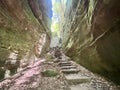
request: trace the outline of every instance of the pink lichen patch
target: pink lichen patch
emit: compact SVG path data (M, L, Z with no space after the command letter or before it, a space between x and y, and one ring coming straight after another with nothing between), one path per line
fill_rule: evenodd
M11 83L11 80L5 80L4 83L9 84L7 83Z
M41 61L37 61L37 62L33 64L33 67L40 65L42 62Z
M27 66L31 68L39 65L41 64L41 63L45 61L45 59L39 59L41 60L37 60L34 64L32 63L29 64L31 65Z
M34 87L35 88L39 86L37 82L33 82L31 87Z
M34 62L35 63L30 63L29 66L26 67L26 70L25 68L20 72L16 74L9 79L5 78L7 79L2 82L0 82L0 89L2 89L4 87L8 88L7 87L7 86L10 87L10 90L13 90L14 87L14 90L24 90L21 88L25 88L23 86L24 84L26 89L28 85L29 87L29 85L33 88L37 88L39 86L38 79L39 78L40 80L40 70L41 68L40 67L43 61L44 63L45 59L40 59ZM10 85L12 84L12 86L10 86Z
M11 80L4 80L4 81L0 83L0 88L4 87L3 86L8 84L11 83Z
M42 61L40 61L42 60L38 61L33 64L29 65L30 68L31 66L31 68L21 73L24 74L19 78L17 79L15 84L18 85L22 84L26 82L29 82L31 80L29 79L35 76L33 75L38 75L40 72L40 70L38 66L40 65Z
M40 68L37 67L33 68L23 73L26 73L22 76L27 77L33 77L31 76L39 74L39 69Z
M7 84L11 82L11 80L5 80L1 83L0 82L0 86L2 84Z
M2 88L4 83L0 83L0 88Z
M29 79L25 77L22 77L18 78L16 81L15 79L16 83L14 84L19 85L20 85L26 82L29 82Z

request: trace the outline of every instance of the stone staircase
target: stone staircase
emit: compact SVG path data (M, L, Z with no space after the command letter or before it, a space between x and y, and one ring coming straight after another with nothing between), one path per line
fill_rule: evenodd
M91 88L89 85L89 87L85 85L86 83L90 83L91 79L90 77L85 76L81 75L80 70L76 64L74 63L72 62L74 61L66 60L58 59L58 61L56 62L62 73L64 73L64 75L69 85L71 90L95 90L92 88L93 89L89 89ZM84 87L83 87L82 83L83 85L84 83ZM81 86L82 85L82 88Z
M64 74L68 74L77 73L79 72L79 69L76 67L78 66L76 66L70 61L64 60L66 61L59 61L58 65L60 68L62 73L63 72Z
M111 82L108 81L104 78L94 73L93 73L82 66L78 64L72 60L71 59L71 58L66 56L63 52L61 52L61 56L57 57L55 57L53 61L55 62L53 63L56 63L60 70L64 75L66 79L67 83L68 82L70 90L120 90L118 86L116 88L116 85L115 85ZM59 58L60 57L62 58Z

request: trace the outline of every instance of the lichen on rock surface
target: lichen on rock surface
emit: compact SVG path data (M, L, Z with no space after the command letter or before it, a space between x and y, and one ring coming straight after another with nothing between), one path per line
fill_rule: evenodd
M50 29L51 23L52 11L51 0L49 0L49 3L43 0L19 0L9 0L11 1L5 0L0 0L0 63L2 63L0 66L0 68L4 67L5 61L10 59L9 58L10 53L17 51L18 56L17 59L18 60L19 60L23 59L26 54L28 54L28 57L25 57L29 59L35 55L38 57L46 51L49 47L48 48L50 41ZM42 37L40 37L44 34L47 36L43 39L47 39L42 42L41 40L41 43L44 43L44 45L42 44L41 50L39 54L39 52L36 53L40 55L37 55L35 53L35 48L39 49L36 46L36 44L41 44L39 43L38 43ZM3 71L7 69L5 67ZM48 7L47 6L46 8L47 4L49 4ZM45 8L43 11L42 8Z
M105 76L113 81L118 84L120 84L120 76L119 78L120 72L120 60L119 62L120 56L120 31L119 33L120 27L120 5L119 0L98 0L100 1L94 0L73 0L70 2L67 0L65 16L65 22L62 29L62 45L66 51L66 54L71 57L74 60L88 69L92 71L100 74Z

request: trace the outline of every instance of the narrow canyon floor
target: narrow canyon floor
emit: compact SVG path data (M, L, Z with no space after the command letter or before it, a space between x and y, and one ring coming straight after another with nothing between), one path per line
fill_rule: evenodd
M6 78L2 81L0 83L0 90L120 90L120 86L118 86L113 83L109 80L105 79L105 78L100 76L96 74L91 72L80 65L72 61L69 57L65 55L61 49L57 47L56 47L54 48L53 48L43 57L36 60L35 60L25 67L21 69L21 71L10 77Z

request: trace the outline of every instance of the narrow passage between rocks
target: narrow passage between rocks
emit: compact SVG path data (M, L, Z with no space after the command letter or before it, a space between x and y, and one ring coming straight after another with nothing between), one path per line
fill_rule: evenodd
M0 0L0 90L120 90L120 0Z

